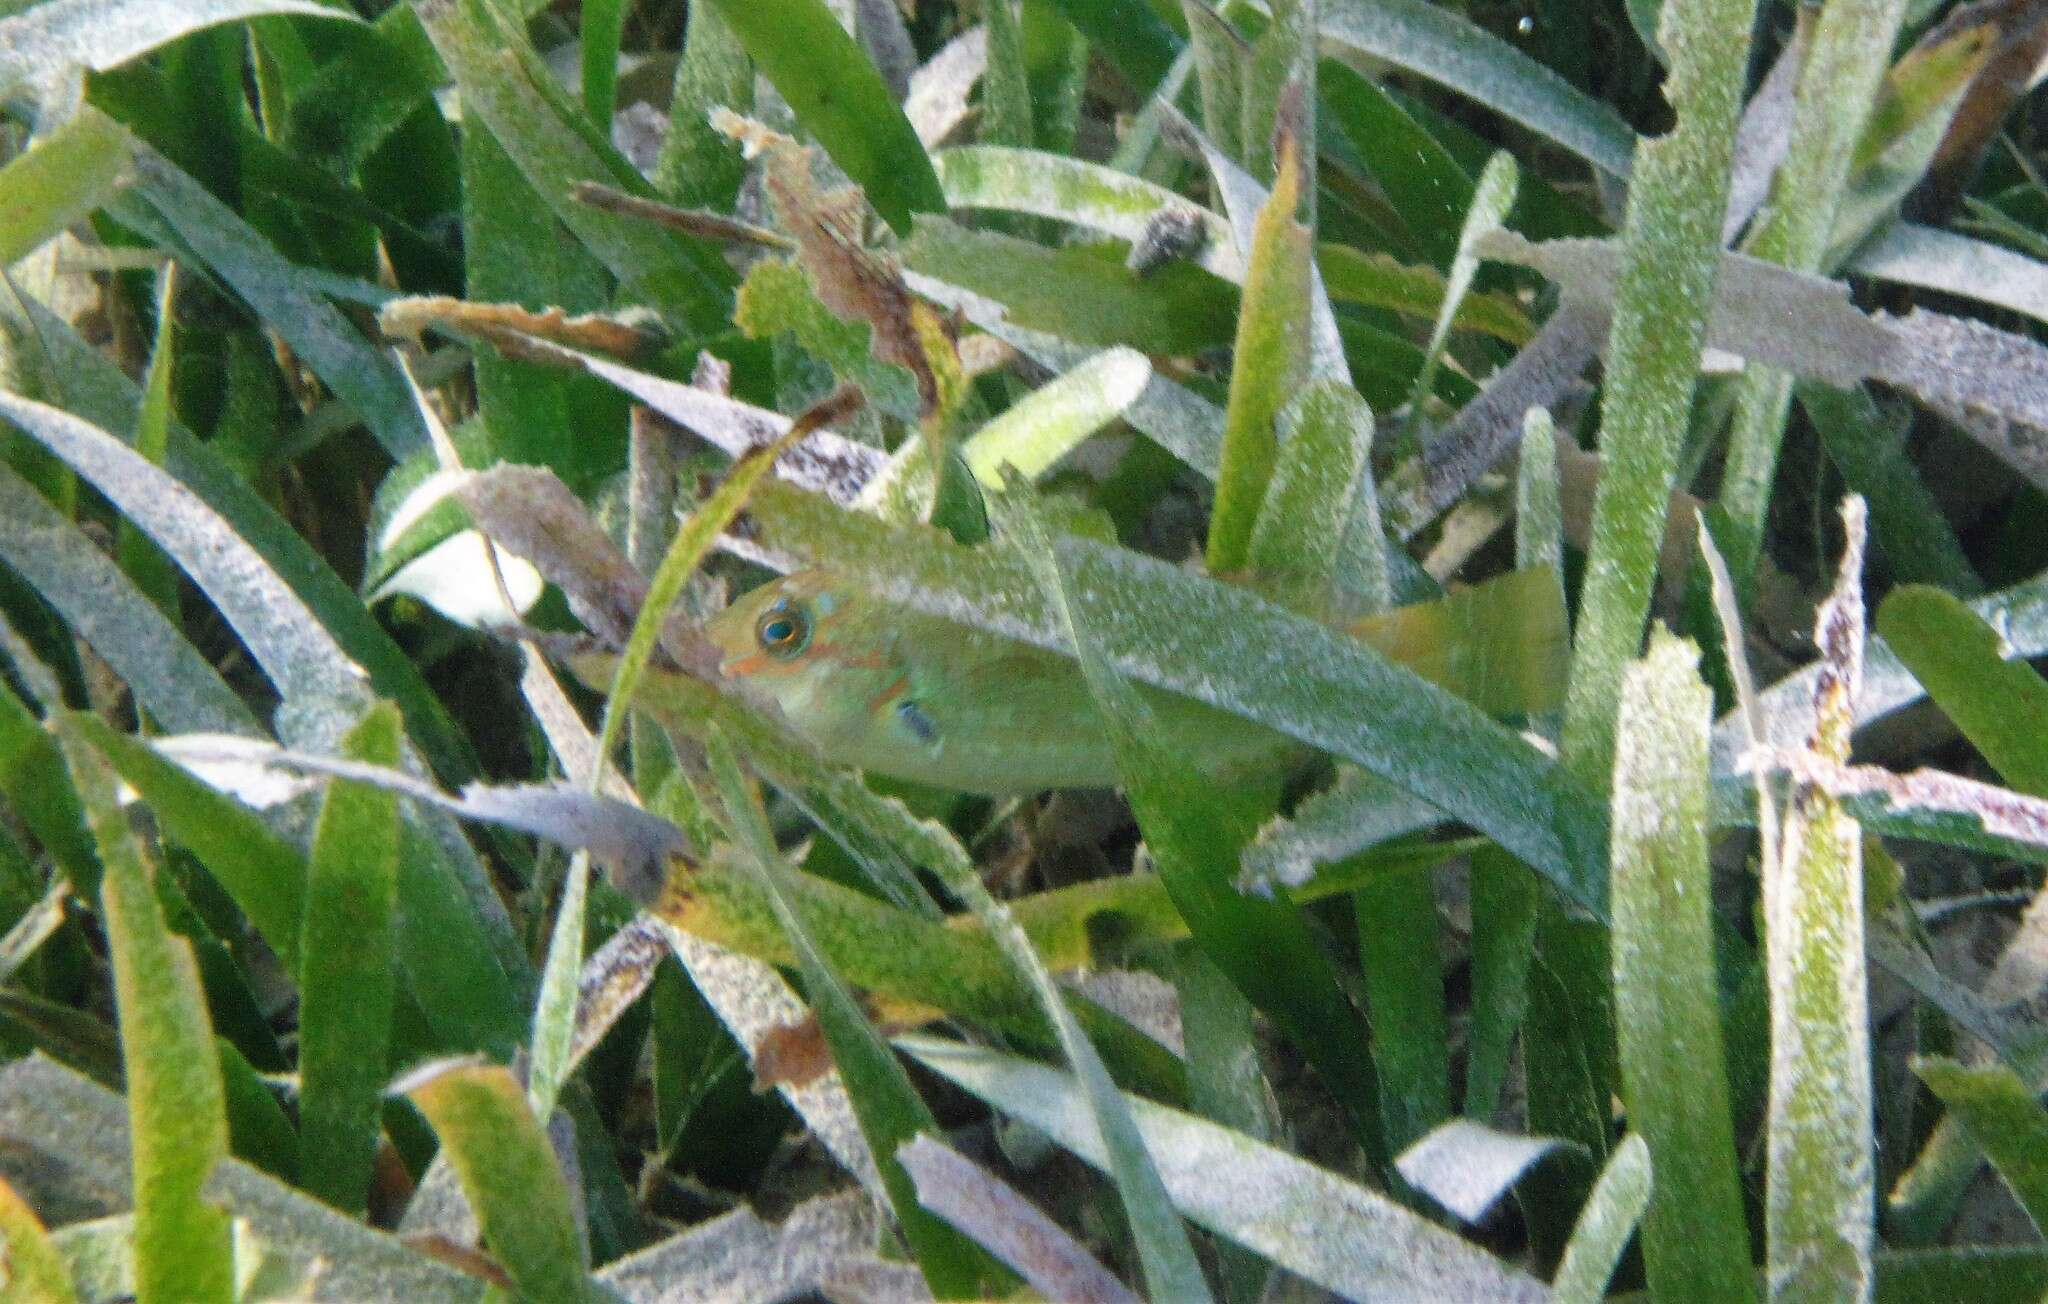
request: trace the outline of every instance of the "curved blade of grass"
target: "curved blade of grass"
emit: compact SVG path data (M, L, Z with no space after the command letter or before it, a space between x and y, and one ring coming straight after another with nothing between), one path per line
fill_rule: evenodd
M1722 1046L1706 829L1707 743L1712 695L1698 676L1696 648L1660 630L1653 634L1649 654L1630 669L1624 682L1615 781L1612 860L1614 984L1623 1090L1631 1130L1646 1142L1658 1175L1643 1230L1643 1247L1651 1291L1705 1300L1753 1300L1753 1280Z
M1858 249L1845 270L1853 274L1942 292L2005 308L2048 323L2048 268L2039 260L2006 248L1939 229L1898 221Z
M1220 801L1217 786L1198 771L1195 759L1170 752L1148 733L1152 714L1097 643L1100 616L1083 611L1075 597L1084 584L1033 521L1024 536L1028 564L1037 575L1045 605L1064 641L1074 649L1116 756L1117 769L1168 892L1199 946L1253 1003L1266 1011L1299 1046L1337 1097L1370 1161L1382 1165L1391 1158L1382 1129L1380 1087L1366 1052L1369 1037L1363 1021L1344 995L1291 903L1240 894L1234 882L1238 851L1271 807L1252 784Z
M0 265L11 265L98 207L121 179L134 153L134 138L107 116L86 106L50 133L42 136L0 170L0 192L8 195L8 206L0 222ZM31 12L61 6L49 3Z
M259 233L192 178L153 150L140 148L134 160L134 202L145 203L159 215L198 264L211 270L252 308L339 397L355 409L393 459L401 461L426 447L426 437L404 383L386 356L364 339L316 288Z
M96 426L50 406L12 394L0 393L0 415L39 441L91 483L172 556L219 607L285 697L360 703L367 701L360 678L326 630L272 572L242 546L230 526L183 485Z
M300 972L300 1124L306 1189L335 1207L360 1215L365 1209L381 1127L381 1096L395 987L397 882L399 843L397 794L369 785L337 778L328 787L315 831L306 884ZM396 709L380 703L343 739L342 754L349 759L390 768L398 763L401 728Z
M776 847L757 794L741 772L730 744L715 729L707 739L708 760L724 806L728 826L762 887L795 954L822 1031L879 1168L893 1210L935 1295L979 1294L985 1284L999 1287L1008 1274L978 1247L917 1203L914 1188L895 1156L898 1148L937 1125L894 1053L881 1038L818 945L786 886L792 873Z
M1459 92L1550 140L1618 179L1630 175L1635 135L1613 110L1576 89L1549 69L1451 11L1417 0L1323 0L1320 27L1323 39L1388 62Z
M354 662L368 672L373 691L396 700L406 714L409 732L444 780L456 784L476 776L476 760L468 744L417 668L313 548L209 447L172 422L163 466L218 514L238 537L293 591ZM18 333L16 363L36 359L42 391L76 414L133 444L140 391L104 353L87 345L65 321L37 302L0 294L0 316L11 336Z
M1911 1064L1916 1075L1959 1117L1970 1138L1983 1148L2037 1227L2048 1226L2048 1116L2025 1083L2009 1068L2001 1064L1971 1068L1951 1059L1920 1057Z
M1255 595L1116 548L1064 537L1053 545L1074 577L1068 589L1076 614L1113 668L1137 680L1210 703L1346 759L1419 794L1508 847L1594 916L1605 916L1605 817L1588 793L1530 745L1461 701L1387 661L1357 641L1267 603ZM757 490L756 513L766 542L830 563L887 600L1072 655L1025 561L997 544L966 551L936 543L928 532L889 527L778 484ZM1216 630L1233 631L1229 648L1219 647ZM1418 736L1433 739L1431 748L1415 748Z
M909 235L913 212L943 213L947 202L925 150L873 65L820 0L710 0L757 65L792 107L798 120L863 192L879 214L901 235Z
M114 771L87 739L62 722L57 732L104 864L100 901L112 959L131 1122L137 1294L144 1298L226 1303L233 1295L227 1217L200 1194L215 1165L229 1154L223 1085L196 966L188 946L168 932L152 886L144 852L116 799Z
M950 208L985 209L1036 215L1083 227L1135 245L1147 237L1149 224L1163 211L1192 222L1200 233L1198 246L1188 257L1208 271L1231 281L1242 281L1244 266L1226 221L1163 186L1099 164L1038 150L981 145L944 150L932 158Z
M218 608L286 699L300 709L280 716L281 726L313 733L315 744L367 706L370 698L359 670L312 611L225 520L191 490L95 426L40 403L0 392L0 415L20 426L73 467L173 557ZM423 1005L469 1012L446 1025L452 1030L485 1019L500 1024L518 1016L512 988L527 970L504 908L474 854L458 835L442 841L430 831L445 815L407 817L408 848L400 885L407 921L434 919L440 942L425 953L430 963L455 962L465 973L435 1001L432 988L422 992Z
M1915 585L1896 588L1879 609L1877 627L1899 659L2010 787L2026 794L2048 797L2048 702L2048 683L2023 660L2004 661L2013 650L1994 628L1974 614L1962 601L1938 589Z
M166 727L176 731L208 731L260 736L262 731L253 714L184 635L106 555L11 468L0 465L0 556L60 613L77 636L85 640L129 686L138 704Z
M1034 481L1102 427L1121 417L1153 377L1151 363L1140 353L1124 347L1100 352L1027 394L964 440L959 451L966 465L985 489L1001 488L1003 467L1009 466ZM863 490L864 501L884 506L895 519L917 519L931 495L930 461L908 443Z
M25 81L48 82L80 66L95 72L108 71L193 32L222 23L236 22L269 15L294 15L351 21L353 15L310 0L201 0L197 3L164 4L153 0L50 0L0 21L0 88L11 89Z
M1145 352L1181 355L1228 344L1237 320L1237 296L1230 284L1192 267L1174 263L1143 277L1096 249L1073 247L1055 250L1012 237L967 230L942 219L920 217L914 235L900 249L905 268L1001 302L1016 325L1056 334L1078 344L1106 347L1123 344Z
M1234 1131L1141 1099L1129 1098L1126 1103L1176 1205L1194 1222L1268 1257L1276 1264L1344 1297L1534 1301L1548 1297L1541 1284L1386 1197ZM1070 1076L991 1051L920 1036L900 1038L898 1044L929 1068L1046 1134L1098 1169L1107 1163Z
M1607 1296L1608 1284L1653 1194L1653 1174L1649 1147L1640 1135L1631 1133L1616 1147L1580 1214L1551 1285L1553 1304L1596 1304Z
M1405 1149L1396 1162L1396 1169L1414 1188L1466 1223L1478 1223L1529 1171L1549 1156L1570 1151L1569 1144L1554 1139L1502 1132L1466 1119L1453 1119L1436 1126Z
M426 1116L450 1159L494 1258L524 1297L557 1301L599 1300L605 1297L587 1278L569 1190L545 1131L529 1109L523 1091L510 1072L500 1066L458 1062L428 1066L395 1086Z

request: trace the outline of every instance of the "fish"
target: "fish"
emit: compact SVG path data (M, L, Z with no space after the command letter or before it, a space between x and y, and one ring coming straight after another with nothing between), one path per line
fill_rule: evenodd
M824 567L777 578L743 595L706 624L725 678L775 702L788 726L831 762L935 787L997 795L1061 788L1116 786L1116 752L1077 662L1067 656L878 599ZM1496 715L1529 714L1552 709L1563 699L1566 640L1561 598L1554 571L1522 570L1435 600L1380 613L1343 626L1362 641ZM1158 740L1220 776L1250 767L1287 765L1303 749L1264 727L1193 699L1141 685Z

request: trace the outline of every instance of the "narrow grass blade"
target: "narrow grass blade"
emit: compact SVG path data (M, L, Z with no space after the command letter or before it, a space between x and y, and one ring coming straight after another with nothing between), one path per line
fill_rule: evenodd
M89 644L128 685L140 705L165 727L181 731L218 731L254 736L262 732L253 714L176 625L91 540L10 467L0 465L0 557L50 602L77 636Z
M1360 961L1371 1023L1373 1059L1379 1073L1383 1114L1389 1150L1404 1151L1449 1117L1449 1037L1434 876L1426 869L1380 876L1354 894Z
M1905 586L1892 591L1878 612L1877 628L1898 658L2011 788L2030 795L2048 797L2048 682L2023 660L2004 661L2011 652L2001 635L1954 596L1927 586Z
M1276 1264L1344 1297L1536 1301L1547 1297L1542 1284L1375 1191L1213 1123L1135 1097L1126 1102L1176 1204L1192 1221L1270 1258ZM927 1037L904 1037L898 1042L924 1065L1039 1130L1099 1169L1108 1163L1070 1077L1051 1069L990 1051Z
M1606 1297L1608 1284L1652 1196L1653 1178L1650 1148L1640 1135L1630 1134L1616 1148L1581 1212L1551 1285L1554 1304L1596 1304Z
M582 88L585 107L592 121L609 135L616 103L617 76L626 7L624 0L593 0L583 6L579 33Z
M1874 1206L1871 1079L1864 936L1861 831L1832 795L1803 786L1794 793L1776 852L1766 849L1763 896L1770 995L1772 1056L1767 1148L1766 1236L1770 1287L1773 1299L1831 1299L1865 1287L1871 1278ZM1865 637L1860 575L1863 561L1864 521L1861 501L1851 497L1843 506L1847 540L1835 591L1821 609L1815 629L1824 667L1814 693L1815 726L1807 749L1823 761L1846 764Z
M391 361L358 333L332 304L256 230L193 178L161 156L145 148L134 161L138 199L159 214L197 261L220 277L292 346L295 352L365 422L395 461L425 449L426 436L405 386Z
M1903 582L1932 584L1971 597L1983 589L1954 531L1905 447L1912 414L1903 409L1878 404L1863 387L1844 390L1814 382L1799 382L1793 391L1848 488L1869 502L1872 533L1894 577Z
M1371 491L1368 462L1375 430L1371 410L1357 392L1339 381L1316 381L1292 397L1275 417L1279 432L1285 435L1249 540L1245 561L1264 591L1302 603L1312 609L1330 600L1357 494ZM1358 586L1373 594L1376 609L1390 604L1380 532L1375 528L1369 532L1373 555L1361 569L1377 576Z
M1006 1L986 6L983 11L987 35L987 64L982 87L983 117L978 137L985 145L1027 147L1033 144L1034 125L1023 32L1018 16Z
M1747 245L1753 255L1801 271L1827 270L1822 266L1854 159L1854 148L1867 123L1907 9L1906 0L1834 0L1819 12L1800 74L1796 108L1786 155L1775 176L1769 210ZM1735 414L1731 426L1719 501L1733 522L1731 570L1746 579L1758 553L1792 390L1792 376L1770 368L1753 368L1738 379Z
M528 1107L524 1092L512 1074L502 1067L466 1062L430 1064L396 1085L427 1118L450 1159L495 1260L524 1297L565 1302L604 1298L587 1279L570 1193L547 1134Z
M83 901L96 896L100 869L91 836L55 741L7 683L0 683L0 793Z
M577 181L592 181L623 188L642 197L654 197L643 177L611 149L606 136L594 132L580 108L557 102L523 35L512 32L477 0L437 0L419 5L420 18L462 92L465 113L475 113L557 219L641 301L682 327L707 332L726 327L733 274L716 253L699 242L573 201L569 192Z
M1137 1304L1141 1297L1130 1291L1055 1223L1006 1184L934 1138L922 1135L902 1149L902 1162L916 1184L919 1201L999 1255L1045 1298L1084 1304Z
M105 866L100 898L112 958L131 1125L137 1295L143 1298L226 1304L233 1294L227 1217L202 1198L202 1189L216 1164L229 1153L223 1087L203 994L190 948L168 931L150 882L152 869L116 798L114 772L88 739L60 725L59 739Z
M754 61L793 108L798 120L863 190L869 202L898 233L908 236L913 212L943 213L947 203L925 150L875 68L821 0L710 0Z
M134 448L144 457L161 467L166 461L173 417L173 373L175 362L177 264L170 264L159 275L156 303L158 325L135 422ZM123 571L173 623L180 618L179 578L168 558L147 539L131 521L120 522L116 551Z
M1476 246L1481 238L1502 225L1514 204L1519 184L1519 171L1511 154L1499 150L1490 158L1479 179L1472 200L1461 225L1458 246L1450 266L1423 363L1411 393L1404 431L1404 445L1419 427L1424 402L1433 392L1433 382L1450 332L1478 270L1480 256Z
M1366 1053L1367 1031L1290 903L1241 894L1234 883L1238 854L1277 795L1252 784L1218 786L1203 775L1196 759L1171 752L1149 731L1152 713L1100 648L1095 619L1074 600L1079 583L1070 564L1040 538L1040 556L1028 557L1053 618L1076 655L1115 753L1117 769L1163 881L1197 943L1253 1003L1266 1011L1299 1046L1337 1097L1369 1159L1380 1165L1392 1158L1383 1131L1380 1086Z
M118 183L133 157L134 141L127 131L105 115L86 105L59 127L38 139L0 170L0 192L9 196L9 208L0 224L0 264L11 265L98 207Z
M1671 0L1662 11L1660 37L1673 62L1665 93L1678 114L1672 133L1642 145L1632 180L1608 352L1600 441L1607 472L1598 487L1562 742L1564 763L1580 780L1604 789L1613 768L1615 719L1623 676L1640 645L1681 444L1686 432L1719 258L1720 238L1755 0Z
M1308 373L1307 328L1312 236L1295 218L1300 196L1300 161L1291 138L1283 146L1275 184L1256 221L1249 255L1244 302L1239 320L1217 481L1217 496L1209 527L1206 560L1211 574L1230 573L1248 564L1252 532L1277 458L1278 438L1274 423L1283 407Z
M2032 1091L2005 1065L1971 1068L1951 1059L1921 1058L1913 1062L1914 1073L1959 1117L1966 1132L1983 1148L2037 1227L2048 1226L2048 1118Z
M895 1156L898 1148L937 1125L899 1061L875 1029L818 944L787 887L793 874L777 849L758 796L740 770L730 744L715 730L707 739L710 766L724 806L727 825L763 889L795 955L821 1029L878 1166L895 1215L934 1293L944 1298L955 1293L979 1293L985 1284L998 1285L1008 1274L976 1246L918 1204L912 1184Z
M1940 229L1899 221L1856 250L1846 269L1855 274L1952 294L2021 313L2048 324L2048 268L2042 261L2005 248Z
M1631 1129L1647 1143L1658 1177L1642 1232L1651 1291L1699 1299L1750 1300L1754 1290L1722 1048L1706 827L1708 734L1712 696L1697 674L1697 649L1659 630L1646 657L1627 673L1620 710L1613 825L1613 956L1622 1085Z
M700 206L720 212L730 212L747 171L738 144L710 125L710 113L721 106L743 115L753 112L754 70L743 46L715 8L709 4L688 9L685 33L670 100L669 123L652 175L657 188L670 200L685 207Z
M305 890L305 913L300 951L300 1123L307 1190L338 1208L360 1214L365 1208L381 1129L380 1118L396 976L396 922L399 829L396 793L340 778L330 783L316 827ZM387 768L398 764L401 727L395 707L380 703L343 740L344 757Z
M1458 92L1539 133L1616 178L1629 176L1635 135L1611 108L1583 94L1549 69L1455 13L1419 0L1323 0L1320 27L1324 40L1394 64ZM1744 25L1730 35L1748 32Z

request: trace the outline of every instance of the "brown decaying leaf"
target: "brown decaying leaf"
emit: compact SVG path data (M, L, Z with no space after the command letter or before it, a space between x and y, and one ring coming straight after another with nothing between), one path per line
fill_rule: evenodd
M781 233L708 210L682 208L637 196L593 182L583 181L575 184L569 193L572 199L589 207L645 221L687 234L732 243L749 244L782 250L794 249L795 242Z
M872 351L878 359L907 368L915 378L923 410L929 415L940 407L940 388L918 330L919 301L912 294L895 259L864 246L861 232L867 203L857 187L821 192L811 177L812 152L790 138L729 111L714 113L713 125L742 143L749 155L762 160L764 185L777 217L796 242L798 257L816 288L820 301L842 318L867 322L873 331Z
M802 1087L834 1071L835 1065L821 1027L814 1015L796 1024L783 1024L768 1028L758 1037L753 1046L754 1089L758 1094L783 1085Z
M429 328L485 338L510 355L525 358L530 353L527 337L536 337L567 346L592 349L630 359L651 353L667 342L664 333L625 322L612 315L595 313L570 316L557 306L536 312L514 304L472 302L445 296L418 296L391 300L378 311L379 328L387 337L417 342Z
M1936 220L1948 211L1973 175L1986 147L2034 80L2035 71L2048 56L2048 0L1980 0L1960 5L1915 44L1915 53L1975 29L1991 33L1992 52L1964 95L1909 207L1920 220Z

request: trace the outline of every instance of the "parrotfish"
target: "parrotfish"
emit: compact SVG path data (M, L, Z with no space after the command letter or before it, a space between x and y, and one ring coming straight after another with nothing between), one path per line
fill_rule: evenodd
M806 570L766 583L738 599L707 626L727 676L774 700L789 725L831 762L954 790L999 794L1054 788L1111 786L1118 781L1114 753L1079 665L1068 657L876 599L824 570ZM1562 696L1566 639L1555 574L1532 569L1351 623L1347 631L1399 663L1498 716L1551 710ZM1267 761L1281 764L1294 748L1274 733L1210 706L1160 690L1143 690L1161 738L1216 773Z

